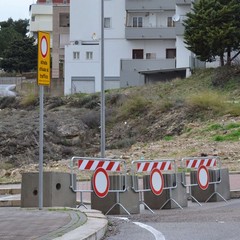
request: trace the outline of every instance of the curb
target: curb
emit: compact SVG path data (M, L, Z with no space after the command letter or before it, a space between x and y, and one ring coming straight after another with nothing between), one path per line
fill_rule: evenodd
M86 209L80 211L85 214L87 218L87 221L81 226L67 233L60 237L56 238L53 239L57 240L99 240L104 236L107 229L108 221L105 215L101 214L103 213L97 210L93 210Z

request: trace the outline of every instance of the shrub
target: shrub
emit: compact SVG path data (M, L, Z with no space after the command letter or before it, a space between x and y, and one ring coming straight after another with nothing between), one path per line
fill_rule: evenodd
M24 107L33 106L31 105L36 105L36 104L38 101L38 97L33 93L29 93L25 95L24 95L22 99L21 100L20 105Z
M89 112L88 112L82 116L82 120L88 127L92 129L97 128L101 127L100 126L100 115L99 111L95 111L93 110Z
M225 97L224 97L219 93L215 91L209 91L211 90L208 91L200 92L196 94L189 96L186 100L187 104L192 110L196 111L200 111L211 110L215 113L220 113L224 114L226 112L227 106L228 105Z
M136 139L134 138L123 138L125 139L120 139L117 141L111 143L108 147L108 149L119 149L131 147L135 142L136 144Z
M146 112L150 103L147 99L141 96L137 95L133 96L132 96L127 99L120 108L120 117L122 118L135 117L140 115Z

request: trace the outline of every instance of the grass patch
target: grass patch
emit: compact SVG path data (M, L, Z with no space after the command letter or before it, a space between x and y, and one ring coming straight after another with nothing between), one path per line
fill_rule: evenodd
M223 129L223 126L222 125L217 123L218 124L213 124L209 126L206 130L207 131L214 131Z
M168 136L164 136L163 139L163 140L168 141L169 141L173 140L173 136L166 135Z
M223 135L218 135L214 137L214 141L239 141L240 139L240 129L238 130L236 130L230 133Z
M219 113L224 114L227 108L227 102L226 104L227 99L219 93L217 91L213 91L209 90L208 91L200 92L196 94L190 95L186 100L188 106L196 111L202 111L211 110L215 113Z

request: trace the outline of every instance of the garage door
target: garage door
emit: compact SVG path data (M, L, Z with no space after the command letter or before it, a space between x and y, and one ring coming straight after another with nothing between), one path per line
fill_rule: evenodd
M95 91L95 77L72 77L71 92L72 94L77 93L94 93Z

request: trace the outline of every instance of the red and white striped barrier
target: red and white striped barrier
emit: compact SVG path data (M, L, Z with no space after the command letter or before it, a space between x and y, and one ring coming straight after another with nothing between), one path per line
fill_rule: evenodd
M102 161L104 160L88 159L79 159L78 162L78 169L81 170L85 170L94 171L99 168L102 168L106 170L107 171L120 171L120 162L112 161L108 160Z
M80 192L80 202L81 200L80 206L83 205L82 195L85 191L90 193L94 192L98 197L103 198L110 192L118 194L122 192L126 191L126 187L119 189L114 189L110 188L110 180L107 172L118 172L119 176L123 176L126 183L126 163L124 160L120 159L95 158L92 157L78 157L74 156L76 157L72 157L70 165L71 173L71 184L70 188L75 192ZM90 183L87 189L80 189L77 183L77 176L80 171L87 171L92 172L92 176L88 176L92 179L93 190Z
M155 196L160 196L163 190L169 190L170 194L170 198L166 200L166 202L162 205L162 209L169 201L173 201L178 207L182 209L182 208L171 196L171 190L177 187L177 180L171 182L164 181L163 171L166 174L173 174L175 180L177 177L177 167L175 159L158 159L156 160L138 160L132 161L131 171L132 175L132 188L135 192L139 193L139 204L143 204L147 209L154 213L150 207L144 202L144 192L151 191ZM140 181L144 181L142 185L138 184Z
M216 167L217 163L217 159L215 158L203 158L205 159L199 158L201 159L186 159L186 167L187 169L194 168L196 169L203 165L203 166L208 167Z
M192 199L200 205L201 205L198 201L194 196L193 197L191 192L192 192L191 188L198 185L201 190L206 190L210 184L214 184L214 189L216 188L216 184L218 184L221 182L221 163L219 157L215 156L210 156L206 157L191 157L183 158L181 162L182 174L182 185L189 188L189 194ZM190 180L190 183L187 183L186 175L185 173L191 168L193 172L197 170L197 180L196 182L194 178L193 181ZM212 169L210 168L220 171L220 177L217 179L213 181L210 180L209 169ZM215 191L207 200L206 202L215 194L219 195L224 201L226 201L219 193ZM190 178L193 176L190 173Z
M137 170L138 174L140 172L150 172L154 169L156 168L157 169L161 171L167 171L172 170L172 162L170 161L163 161L161 162L138 162L137 165Z

